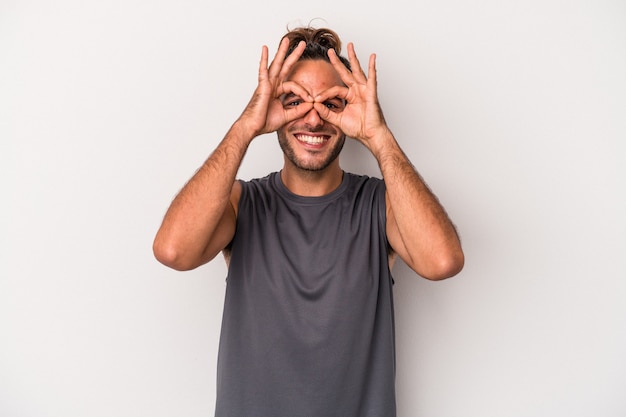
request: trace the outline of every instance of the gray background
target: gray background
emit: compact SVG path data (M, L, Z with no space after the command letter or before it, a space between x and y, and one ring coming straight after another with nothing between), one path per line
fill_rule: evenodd
M216 357L226 269L222 258L185 274L166 269L152 258L151 242L170 200L209 154L244 107L254 90L261 45L268 44L272 55L287 25L314 23L335 28L346 42L353 41L363 62L371 52L377 52L380 98L389 124L408 155L442 201L461 232L467 259L465 270L455 279L433 284L414 275L401 263L395 267L398 357L397 387L400 416L453 417L626 416L626 322L626 196L623 141L626 137L626 8L624 1L492 0L299 2L275 0L256 2L138 0L82 1L4 0L0 6L0 279L0 413L3 417L168 416L207 416L213 411ZM283 160L274 135L255 140L240 171L241 178L257 177L280 168ZM363 147L350 141L342 155L342 167L359 173L378 174L376 163Z

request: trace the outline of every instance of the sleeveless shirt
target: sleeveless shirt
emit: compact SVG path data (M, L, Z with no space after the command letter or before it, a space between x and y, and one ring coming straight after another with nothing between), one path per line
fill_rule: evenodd
M391 417L396 415L395 394L395 345L392 279L388 262L384 182L380 179L344 173L341 185L330 194L320 197L304 197L293 194L284 185L276 171L265 178L242 182L235 237L232 241L218 357L216 417Z

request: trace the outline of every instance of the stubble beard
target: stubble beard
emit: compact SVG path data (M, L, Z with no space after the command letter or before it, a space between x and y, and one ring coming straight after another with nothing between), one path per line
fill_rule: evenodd
M345 135L342 134L330 150L327 154L327 155L324 159L313 161L305 161L300 158L298 158L294 150L286 136L285 130L280 130L277 132L279 145L287 159L297 168L304 171L317 172L325 170L339 155L345 143Z

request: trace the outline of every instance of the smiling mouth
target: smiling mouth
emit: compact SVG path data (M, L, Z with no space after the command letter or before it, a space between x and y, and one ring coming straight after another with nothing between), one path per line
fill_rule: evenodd
M314 145L319 145L323 143L329 139L329 136L324 135L322 136L317 136L302 134L301 134L294 135L298 141L303 142L307 144Z

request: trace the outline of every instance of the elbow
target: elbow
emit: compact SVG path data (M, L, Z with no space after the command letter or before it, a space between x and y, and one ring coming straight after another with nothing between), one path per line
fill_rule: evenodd
M183 254L173 245L169 243L161 241L157 236L153 244L153 253L157 261L168 267L178 271L186 271L191 270L197 267L197 265L193 265L185 261Z
M463 268L465 263L465 259L463 251L459 249L442 255L437 258L425 272L420 275L429 280L434 281L438 281L453 277L460 273Z

